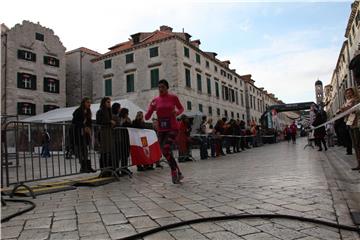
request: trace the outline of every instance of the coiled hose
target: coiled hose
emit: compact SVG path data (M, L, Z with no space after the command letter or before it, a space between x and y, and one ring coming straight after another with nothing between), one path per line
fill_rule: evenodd
M15 202L26 203L30 205L29 207L24 209L20 211L5 217L1 219L1 223L2 223L6 222L15 217L23 214L32 210L36 207L36 204L33 202L28 200L18 199L3 199L2 197L2 202Z
M148 235L156 233L162 231L182 226L187 225L204 222L209 222L225 220L243 219L252 218L268 218L289 219L296 220L318 224L340 229L345 230L357 232L360 235L360 227L354 227L321 220L308 218L299 216L288 215L280 214L237 214L235 215L219 216L215 217L201 218L184 221L163 226L152 229L139 233L133 235L118 239L116 240L132 240L142 238Z

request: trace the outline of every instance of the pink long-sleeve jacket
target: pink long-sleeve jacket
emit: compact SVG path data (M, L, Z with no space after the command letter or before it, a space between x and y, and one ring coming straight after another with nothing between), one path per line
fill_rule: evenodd
M178 130L179 127L176 118L176 116L180 115L184 110L184 109L177 96L167 93L168 94L158 96L154 98L150 104L147 112L145 115L145 120L149 120L155 110L158 118L158 131L161 132L167 131Z

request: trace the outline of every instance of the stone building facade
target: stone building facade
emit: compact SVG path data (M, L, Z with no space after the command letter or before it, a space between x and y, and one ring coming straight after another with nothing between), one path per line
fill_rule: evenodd
M132 34L129 41L115 45L109 49L110 51L93 60L94 65L93 100L98 101L105 96L110 96L114 98L126 98L132 100L142 108L146 110L152 98L158 95L157 82L161 79L168 79L170 90L178 95L186 111L201 112L216 119L222 117L246 119L245 90L245 82L235 70L230 68L230 61L220 61L213 52L207 52L200 50L200 40L191 41L189 33L173 32L171 27L161 26L158 31Z
M349 70L351 65L356 65L355 68L358 68L357 72L360 72L360 1L356 0L351 4L351 10L347 25L345 31L345 35L346 40L343 42L330 82L327 86L328 91L325 94L325 109L330 117L333 116L344 103L345 101L344 93L347 88L352 87L356 87L360 90L360 75L356 79L356 74L354 70L353 71ZM358 60L355 61L356 56ZM358 82L355 81L359 78Z
M92 98L93 87L93 65L91 62L92 59L101 55L100 53L84 47L80 47L71 51L66 52L66 101L66 106L73 106L80 105L81 101L83 97L88 97Z
M31 115L35 115L60 107L65 107L66 99L65 62L65 48L59 38L51 29L42 26L38 23L34 23L27 21L23 21L22 24L18 24L10 29L2 26L1 39L2 74L1 78L2 84L2 102L1 115L20 115L21 118Z

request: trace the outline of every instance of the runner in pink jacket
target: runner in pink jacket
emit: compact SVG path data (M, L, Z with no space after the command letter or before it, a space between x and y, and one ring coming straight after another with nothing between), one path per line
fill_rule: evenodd
M166 80L160 80L158 85L159 91L159 96L154 98L151 102L147 112L145 115L146 120L150 119L154 111L156 111L158 119L158 138L161 148L162 152L164 156L167 160L171 169L172 181L175 184L179 183L183 176L177 164L175 159L172 154L171 147L175 142L178 132L179 127L176 118L179 115L184 111L184 109L179 100L177 96L168 93L169 85Z

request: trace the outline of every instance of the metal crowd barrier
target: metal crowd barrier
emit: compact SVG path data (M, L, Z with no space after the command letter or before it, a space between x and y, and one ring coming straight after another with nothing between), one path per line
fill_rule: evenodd
M78 129L71 124L67 123L39 123L15 121L10 121L3 126L2 130L1 187L15 186L13 191L22 186L31 191L31 190L26 184L32 182L74 175L101 170L99 177L107 177L112 176L118 179L122 175L128 175L130 178L132 174L128 168L132 166L132 160L130 154L130 147L129 134L127 128L121 127L104 126L93 124L90 135L86 135L84 129ZM255 136L219 135L219 137L230 139L243 138L254 139ZM195 134L190 137L208 137L208 135ZM49 134L50 140L46 141L46 135L44 130ZM49 152L44 151L47 147Z
M31 190L25 183L79 174L88 172L101 170L100 176L113 176L117 178L121 175L127 175L131 177L131 171L127 168L131 166L130 145L127 128L95 125L97 124L92 125L91 135L86 136L83 130L76 129L72 124L64 123L40 123L13 121L4 125L2 131L1 187L15 186L14 189L22 186ZM50 137L50 141L46 143L46 139L44 130L46 130ZM81 168L81 161L89 166L86 168ZM48 146L49 154L43 151L47 144Z

